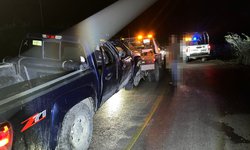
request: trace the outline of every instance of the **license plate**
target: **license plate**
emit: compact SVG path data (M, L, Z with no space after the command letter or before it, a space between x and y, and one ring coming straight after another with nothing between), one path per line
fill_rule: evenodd
M154 70L155 69L155 65L153 64L145 64L140 66L142 71L149 70Z

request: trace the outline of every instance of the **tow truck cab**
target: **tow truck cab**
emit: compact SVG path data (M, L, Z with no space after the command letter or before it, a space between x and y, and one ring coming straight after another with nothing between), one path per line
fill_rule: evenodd
M144 71L153 70L155 69L155 65L156 57L159 52L158 51L158 47L155 42L155 41L150 33L147 37L143 37L139 35L137 38L137 43L136 48L141 50L141 60L142 58L141 65L141 70Z
M151 70L155 69L155 57L154 53L152 49L144 49L142 50L141 51L141 60L142 58L141 65L141 70Z
M148 78L149 81L159 81L159 69L163 66L163 62L165 62L161 59L163 58L160 52L160 49L155 39L152 34L149 34L145 36L141 35L131 38L125 38L123 39L128 46L133 50L134 57L136 57L138 61L136 63L139 69L136 69L134 73L134 86L137 86L142 78ZM139 51L139 56L138 54Z

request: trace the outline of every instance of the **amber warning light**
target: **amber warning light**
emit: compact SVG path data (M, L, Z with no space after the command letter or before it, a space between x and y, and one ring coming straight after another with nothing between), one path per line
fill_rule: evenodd
M138 35L137 38L139 40L140 40L144 37L142 35Z
M142 39L146 38L150 39L153 38L153 34L149 34L145 35L139 34L137 37L138 40L142 40Z
M152 34L148 34L147 37L148 38L152 38L154 36Z

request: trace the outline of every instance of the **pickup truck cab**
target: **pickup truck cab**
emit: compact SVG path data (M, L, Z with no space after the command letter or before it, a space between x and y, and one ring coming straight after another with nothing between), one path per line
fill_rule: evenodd
M1 92L0 97L0 149L15 149L22 150L45 149L87 149L90 143L93 129L93 117L94 113L101 105L105 101L115 93L125 86L130 79L133 67L132 59L130 55L124 52L111 42L107 41L102 42L93 50L87 48L77 39L70 37L55 35L29 34L22 42L19 56L15 58L7 60L0 64L0 88Z

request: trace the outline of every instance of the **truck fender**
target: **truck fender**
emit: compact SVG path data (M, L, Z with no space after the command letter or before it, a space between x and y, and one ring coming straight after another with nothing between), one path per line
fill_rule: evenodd
M55 149L56 145L57 145L58 135L62 126L62 123L65 116L67 112L69 112L73 107L81 102L85 102L84 103L95 111L96 110L97 102L97 94L93 87L89 86L85 86L85 87L78 88L78 89L68 93L66 93L63 95L57 98L56 103L53 104L51 111L51 124L50 133L51 131L50 137L51 141L50 142L52 149ZM93 112L92 117L94 114Z
M58 140L56 146L56 150L64 149L83 150L87 150L90 144L92 136L93 128L93 117L94 111L91 98L87 98L77 104L70 109L66 114L61 125L58 135Z

